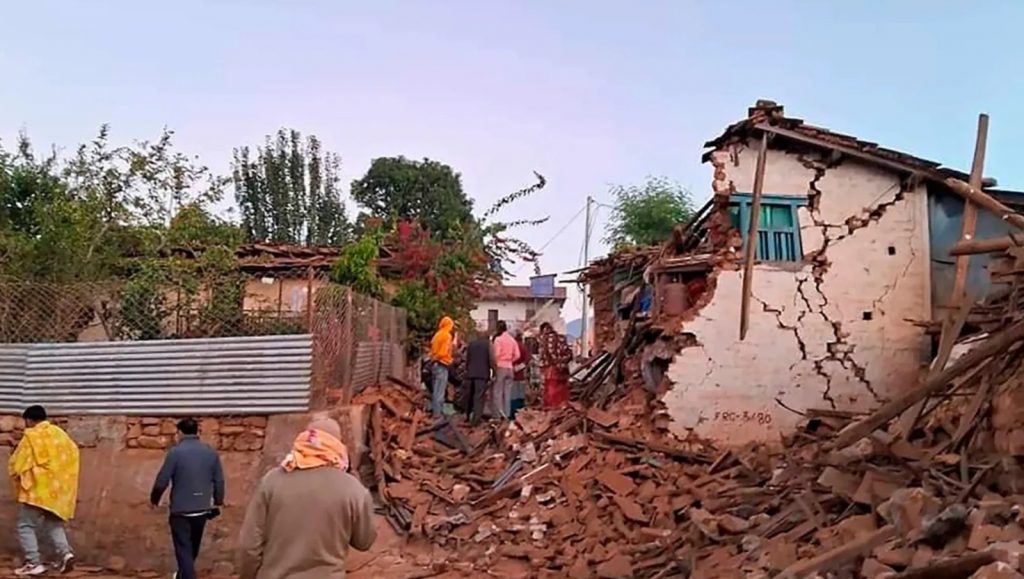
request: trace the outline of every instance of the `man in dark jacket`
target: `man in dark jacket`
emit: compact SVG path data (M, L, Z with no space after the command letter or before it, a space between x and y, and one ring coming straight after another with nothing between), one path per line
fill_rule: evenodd
M196 579L195 561L198 556L206 522L220 514L220 507L224 505L225 483L221 463L218 455L213 448L198 439L198 423L189 417L178 422L179 442L168 452L163 465L155 480L150 499L153 506L157 506L166 490L171 487L169 522L177 567L176 578L181 579Z
M479 332L474 339L469 343L466 352L466 365L465 394L467 417L473 424L477 424L481 421L484 410L484 404L490 383L494 364L490 341L487 335Z

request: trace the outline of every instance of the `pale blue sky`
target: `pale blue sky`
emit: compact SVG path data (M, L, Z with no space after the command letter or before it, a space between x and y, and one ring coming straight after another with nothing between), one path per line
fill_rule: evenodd
M1024 21L1024 2L1005 0L954 2L940 0L831 2L822 0L669 2L541 1L193 1L156 2L37 0L7 3L0 15L0 136L6 141L25 128L39 145L72 146L91 137L101 123L111 123L115 139L152 138L164 124L176 130L179 147L226 173L233 146L257 143L281 125L316 134L343 159L345 184L365 171L371 158L401 154L445 161L462 173L466 190L482 206L531 181L533 169L549 178L547 192L515 206L510 217L551 214L551 223L524 234L539 247L577 213L588 193L605 201L608 184L640 182L647 174L666 175L690 187L698 200L708 197L710 174L700 163L701 144L741 117L757 97L778 100L793 116L954 166L969 166L977 112L992 115L987 170L1002 186L1024 188L1024 169L1016 156L1024 139L1024 91L1018 33ZM579 264L582 218L547 248L543 263L548 271L568 270Z

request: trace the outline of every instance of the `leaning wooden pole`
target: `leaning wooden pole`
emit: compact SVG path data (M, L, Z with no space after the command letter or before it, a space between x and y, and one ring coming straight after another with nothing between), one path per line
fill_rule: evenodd
M752 274L757 248L761 202L766 164L768 132L762 132L762 137L756 165L748 231L744 251L744 270L742 282L742 293L740 323L740 340L745 339L749 325L749 314L752 286Z
M982 186L983 170L986 151L989 116L983 113L979 115L975 148L969 182L970 187L980 190ZM971 255L965 254L956 257L956 273L952 293L948 302L951 314L959 309L964 298L967 277ZM977 216L977 204L965 199L962 223L960 241L970 241L974 238Z

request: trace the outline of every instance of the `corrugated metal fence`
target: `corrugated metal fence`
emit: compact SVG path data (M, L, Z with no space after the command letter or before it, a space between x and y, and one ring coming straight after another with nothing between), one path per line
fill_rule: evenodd
M0 412L20 412L26 404L42 404L54 414L198 415L278 413L309 410L312 367L312 335L299 335L118 342L49 343L43 344L0 344Z

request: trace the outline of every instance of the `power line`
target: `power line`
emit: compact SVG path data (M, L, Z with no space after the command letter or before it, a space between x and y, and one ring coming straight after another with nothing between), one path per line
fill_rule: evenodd
M555 233L546 243L536 250L538 254L542 252L574 223L585 210L586 206L584 205L578 212ZM513 272L513 275L518 274L529 263L525 262Z

